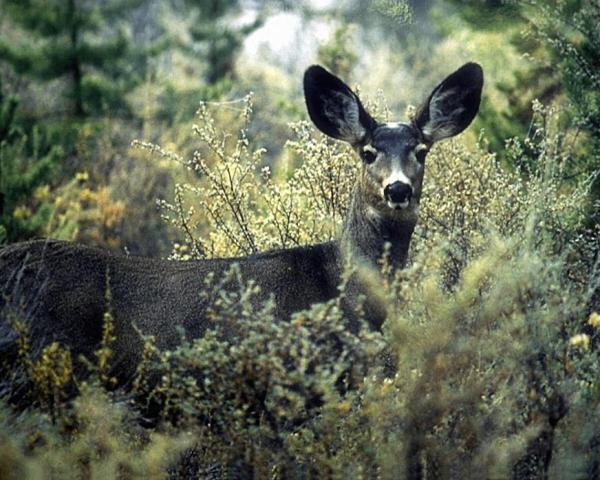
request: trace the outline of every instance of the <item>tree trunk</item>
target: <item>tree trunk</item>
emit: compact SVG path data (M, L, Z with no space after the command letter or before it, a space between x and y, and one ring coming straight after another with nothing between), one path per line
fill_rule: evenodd
M69 8L68 14L70 25L70 39L72 56L71 71L71 75L73 83L74 105L74 113L77 117L81 117L85 116L82 93L82 72L78 49L79 39L79 28L77 16L77 9L76 0L69 0L68 8Z

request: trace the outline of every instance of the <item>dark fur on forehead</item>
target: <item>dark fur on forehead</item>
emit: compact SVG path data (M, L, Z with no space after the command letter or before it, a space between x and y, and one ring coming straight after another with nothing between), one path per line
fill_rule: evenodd
M385 150L385 147L389 145L402 145L405 147L413 148L422 142L422 136L420 130L411 124L402 123L392 125L384 124L379 125L373 132L371 141L371 145L375 148L381 150Z

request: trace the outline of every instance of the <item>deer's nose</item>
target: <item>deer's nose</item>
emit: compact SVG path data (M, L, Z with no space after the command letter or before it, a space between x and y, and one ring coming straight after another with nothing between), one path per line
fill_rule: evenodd
M398 204L402 204L406 202L410 201L412 194L412 187L405 183L398 181L388 185L384 189L384 195L386 200L393 203Z

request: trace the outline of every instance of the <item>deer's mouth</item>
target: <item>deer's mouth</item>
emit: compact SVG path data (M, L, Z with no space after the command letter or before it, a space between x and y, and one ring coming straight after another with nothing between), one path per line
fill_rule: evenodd
M395 202L388 200L386 202L387 206L391 209L396 210L403 210L407 208L410 204L410 199L409 201L408 199L401 202Z

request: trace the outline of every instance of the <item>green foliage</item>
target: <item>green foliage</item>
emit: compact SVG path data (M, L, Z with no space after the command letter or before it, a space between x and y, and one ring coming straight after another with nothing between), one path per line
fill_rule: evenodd
M194 127L194 132L203 143L189 160L151 144L140 144L145 148L158 152L163 157L183 165L202 179L199 183L181 183L176 186L174 202L160 201L164 217L181 232L181 244L177 245L173 254L175 258L234 256L247 254L279 247L291 247L334 238L345 212L357 169L346 161L350 149L338 143L313 141L308 123L300 122L291 126L297 139L288 143L297 163L301 163L300 168L292 170L284 167L275 172L261 161L265 149L251 145L247 134L253 106L250 95L244 99L240 118L232 117L228 109L215 109L204 103L198 111L198 122ZM221 121L240 127L235 138L228 132L221 132L218 127ZM311 218L306 218L306 211L312 212Z
M211 328L201 339L185 339L172 351L158 351L152 338L146 338L142 361L127 390L114 384L112 311L105 313L101 344L83 372L75 370L78 360L57 341L32 352L28 319L9 314L19 359L0 380L0 478L231 478L251 471L256 478L405 478L417 475L438 478L508 478L514 468L542 477L544 466L524 451L543 432L555 436L548 478L587 478L597 462L600 400L598 231L592 216L598 211L593 174L598 167L597 103L597 8L594 2L526 3L461 1L457 8L468 23L457 28L451 15L441 32L453 37L437 49L445 69L453 38L469 56L497 44L493 57L501 66L488 79L479 125L486 131L473 142L467 136L435 146L428 156L419 223L413 237L408 268L391 276L382 258L383 276L372 280L388 311L383 332L347 333L339 298L296 314L289 323L275 320L271 301L256 307L257 286L242 279L235 267L222 278L209 278L197 291L209 305ZM180 122L196 110L199 100L219 100L225 93L242 88L230 72L245 33L226 23L238 7L235 1L191 2L199 15L191 30L199 51L206 53L208 86L183 90L174 84L158 92L158 123L148 117L144 132L154 143L139 144L159 157L157 164L143 163L144 152L125 150L113 139L138 135L133 125L79 122L40 129L16 128L14 97L0 102L0 193L4 194L0 224L10 241L41 233L42 224L55 236L81 239L117 248L165 235L156 224L131 220L136 207L152 219L155 198L177 179L173 199L159 203L175 239L171 254L175 259L233 256L333 239L339 230L360 167L349 148L315 134L307 122L295 121L283 153L264 152L262 140L284 143L273 124L297 118L302 101L282 88L279 100L257 127L253 122L253 100L201 103L191 141ZM68 3L45 2L45 10L35 2L4 2L11 19L38 38L30 47L11 51L14 70L47 79L66 75L70 49L64 16ZM84 113L121 109L122 94L132 83L119 52L110 58L111 46L129 44L117 35L87 65L80 85ZM347 79L359 56L372 76L377 74L359 40L350 44L351 28L342 24L319 52L319 59ZM110 6L126 9L135 2L82 3L86 14L77 20L83 41L102 45ZM406 2L378 1L353 5L363 18L397 26L406 21ZM410 51L401 77L418 79L400 87L420 93L414 83L434 81L437 60ZM48 145L63 145L71 153L62 185L51 191L48 186L61 151ZM389 120L388 108L379 100L372 110L379 120ZM24 413L13 408L17 395L30 406ZM265 80L259 103L275 89ZM528 52L528 62L503 61Z
M194 53L200 53L206 62L205 80L211 86L233 75L235 59L243 44L244 38L261 25L263 19L259 18L249 24L239 27L234 27L227 21L231 14L239 10L240 6L239 0L186 0L187 5L194 11L195 16L189 31L192 39L199 47Z
M586 221L591 201L590 196L591 178L582 178L575 187L565 188L565 174L572 157L572 138L565 138L565 133L556 129L559 121L557 112L536 103L534 107L536 114L532 122L532 135L523 139L515 138L507 140L504 156L520 168L509 171L502 170L496 154L485 151L485 146L480 138L477 154L452 141L433 151L424 192L426 200L422 206L420 228L425 228L421 234L427 243L449 241L451 267L448 280L452 284L459 279L461 269L471 260L473 254L486 247L488 240L486 232L491 231L506 237L516 235L528 225L527 221L535 221L545 233L544 244L558 254L572 247L574 232L581 229ZM532 163L538 166L534 171L528 168ZM593 239L593 230L585 233ZM446 177L442 183L436 179Z
M155 115L157 119L164 122L168 125L178 124L182 121L189 121L193 119L199 105L199 100L206 101L217 101L225 97L227 93L231 92L233 85L232 81L228 79L224 79L213 84L187 90L179 89L171 84L167 85L158 100L159 105Z
M409 3L405 0L376 0L372 2L372 9L396 22L400 24L409 23L413 20L413 12Z
M528 2L509 2L501 0L463 0L459 1L453 0L449 0L449 3L455 4L461 15L468 22L475 25L479 28L506 28L506 23L513 23L522 21L522 5Z
M163 478L168 465L177 454L190 445L189 435L173 433L153 433L149 435L133 422L134 418L123 403L115 402L107 393L97 386L83 383L80 394L69 412L57 422L51 422L46 415L35 412L26 417L13 415L4 405L0 410L0 476L10 479L19 474L26 478L36 479L59 478L63 479L92 478ZM17 455L28 450L32 455ZM14 432L9 437L5 432Z
M210 305L208 318L217 325L200 339L185 341L175 351L157 352L151 339L147 341L144 357L134 387L135 392L145 398L150 412L158 408L162 418L183 425L194 425L203 440L202 448L211 447L202 460L206 469L212 464L228 465L237 458L243 458L260 477L268 476L269 465L278 465L282 468L293 465L295 453L287 444L289 432L308 422L328 401L335 405L339 400L340 377L347 385L360 383L377 351L381 349L381 335L364 332L358 337L346 331L342 317L339 298L294 315L290 322L281 322L274 318L272 301L258 308L253 307L253 298L258 292L256 286L243 280L235 265L222 279L206 279L203 295ZM160 379L157 383L148 382L149 377Z
M43 347L37 356L33 355L31 343L31 334L29 326L20 319L17 311L12 311L5 314L10 327L17 335L17 348L18 362L12 370L4 370L6 377L3 382L10 385L14 392L21 391L25 397L32 405L42 409L54 419L65 413L65 403L69 396L73 394L73 367L71 353L57 342L53 342Z
M599 79L597 72L600 65L600 56L596 47L600 38L600 7L597 2L582 0L539 2L530 1L516 2L500 2L491 0L483 2L479 1L454 2L460 15L475 28L490 31L500 30L510 38L510 42L529 60L527 66L515 72L515 82L511 85L501 83L497 86L504 95L509 108L501 112L485 101L479 124L485 128L494 151L499 151L504 139L523 135L530 130L530 104L535 100L548 104L555 101L560 109L562 128L569 124L577 136L580 132L589 136L589 141L577 143L578 150L571 150L572 159L565 166L564 177L579 179L596 175L600 161L597 144L600 132ZM596 177L593 188L593 201L597 203L600 193L600 182ZM594 215L589 222L598 223L598 216ZM533 162L529 168L539 168ZM563 93L568 101L564 102Z
M514 471L543 473L544 463L524 453L531 441L550 429L555 438L551 475L583 477L598 452L593 439L598 429L599 359L594 343L600 322L587 308L599 281L594 265L595 234L584 229L589 181L574 185L563 181L562 169L569 154L554 126L558 113L536 105L538 127L531 137L509 141L505 155L518 159L526 143L542 168L524 175L504 169L482 141L470 149L456 141L439 144L430 154L420 222L413 241L410 266L386 279L374 278L373 288L386 300L387 320L382 333L362 331L357 337L346 331L339 298L294 315L289 323L275 320L271 301L255 307L256 285L242 279L235 266L222 278L207 278L200 294L209 306L208 320L214 325L201 339L186 339L173 351L158 351L151 337L146 339L143 357L132 383L135 402L127 403L111 381L111 315L106 315L102 344L74 403L38 403L54 420L32 426L3 409L4 463L19 472L63 471L67 464L113 478L124 471L133 477L150 473L188 479L212 471L224 478L246 470L261 478L300 478L319 476L366 478L401 478L423 469L442 478L506 478ZM340 223L356 169L335 171L349 160L346 152L302 123L293 126L296 138L288 147L303 162L297 170L272 173L261 168L261 151L246 135L252 107L247 98L237 137L221 133L216 120L235 121L227 110L202 107L196 133L203 143L190 162L147 143L143 146L196 172L196 184L178 188L176 202L165 207L188 241L174 250L175 257L226 255L328 238ZM69 363L57 344L49 344L36 360L20 355L39 399L54 398L55 387L64 385ZM210 208L204 221L193 225L187 201ZM31 444L21 442L29 428L45 441ZM27 330L19 330L21 350L27 352ZM396 367L391 377L383 359ZM317 218L333 218L325 228ZM136 421L150 426L142 432Z
M58 147L47 148L38 129L34 128L29 137L18 127L15 117L18 102L15 96L5 97L0 87L0 243L13 242L30 238L40 234L48 223L53 210L51 205L47 200L48 184L55 175L57 163L62 158L62 150Z
M596 175L593 188L593 198L597 206L600 201L600 179L597 174L600 163L600 91L600 53L597 46L600 41L600 6L597 2L581 0L572 0L565 2L558 2L540 6L533 11L537 16L531 18L532 36L544 43L551 52L551 57L556 66L561 78L561 85L570 101L569 112L575 117L577 124L589 137L589 144L584 147L569 170L569 175ZM596 207L596 212L591 221L597 225L600 220Z
M185 0L189 40L176 40L177 49L184 53L186 63L190 65L200 63L199 74L194 76L192 85L182 87L169 80L158 99L157 119L173 124L191 121L197 109L199 101L219 101L235 90L236 70L235 65L246 38L262 24L262 17L260 13L255 20L241 26L233 26L231 20L242 10L239 0ZM198 85L198 77L203 81Z
M372 371L354 392L326 401L317 420L304 423L292 433L283 430L285 458L268 457L285 472L311 467L340 476L359 471L366 477L376 470L386 478L425 467L415 463L415 447L428 468L445 477L469 478L480 472L489 477L508 477L514 465L522 471L543 471L544 466L523 457L527 443L565 415L564 402L576 413L576 419L563 421L594 422L593 398L597 398L597 351L590 349L590 337L582 332L584 309L599 281L593 267L595 233L583 229L588 209L589 179L569 188L563 175L572 145L557 128L558 112L537 105L531 137L509 141L505 155L525 165L532 163L523 157L534 153L537 170L505 171L481 141L473 151L454 141L439 145L431 152L420 222L413 241L412 266L384 285L389 307L384 338L398 361L396 377L387 379L377 374L380 361L372 361ZM184 221L180 224L190 239L186 248L178 247L174 256L189 255L195 244L210 245L202 254L231 255L284 244L304 229L306 242L327 238L322 223L307 218L325 211L338 227L344 212L333 214L336 208L346 204L356 174L352 166L335 175L337 166L347 162L347 155L322 137L315 138L303 123L294 127L299 137L288 145L304 162L293 174L279 175L261 170L260 156L253 155L243 129L237 140L219 135L213 118L200 109L201 126L195 128L214 159L201 148L189 163L175 156L175 160L202 174L199 186L184 189L197 197L196 203L216 210L208 227L197 230ZM569 471L584 472L594 453L586 447L573 452L573 444L591 445L593 428L577 433L570 427L557 432L561 447L553 453ZM168 206L174 218L193 218L180 195L178 203ZM241 317L236 313L214 316L222 320ZM276 230L288 222L296 228ZM293 462L288 456L287 448L294 448ZM340 410L349 412L340 422ZM251 445L263 443L255 438Z
M319 47L317 55L318 61L334 74L341 78L350 78L353 70L358 60L358 56L355 50L352 46L352 37L353 29L349 26L343 24L336 28L330 40Z
M124 30L119 30L108 39L99 40L98 34L109 22L121 17L124 13L140 4L141 0L133 1L108 2L104 5L89 1L23 1L4 0L3 8L13 21L32 36L25 42L15 42L4 40L0 42L0 59L9 63L17 72L46 82L58 78L68 78L70 85L65 94L73 106L73 113L78 116L110 111L129 112L123 96L139 81L139 73L130 67L137 61L139 67L140 56L131 50Z
M381 34L395 41L401 38L406 39L406 34L414 20L416 11L429 8L429 0L414 1L410 0L374 0L366 2L355 0L331 5L331 11L336 17L344 19L344 23L350 25L360 25L366 27L366 32L373 33L377 36Z
M507 2L492 0L470 0L463 2L450 0L453 16L445 10L438 13L438 24L443 34L449 37L454 34L457 19L462 20L466 29L470 29L487 36L487 41L492 43L503 37L509 40L502 46L502 50L514 49L521 55L526 55L529 61L510 67L511 76L507 78L499 75L486 81L493 82L501 100L493 103L488 99L483 99L482 112L477 124L487 132L489 141L494 151L501 153L504 141L515 136L523 137L528 133L531 114L530 105L536 99L546 104L554 100L559 86L557 72L547 64L547 52L539 41L531 37L524 36L523 31L528 27L528 19L526 7L527 2ZM504 56L505 52L501 52L498 56Z

